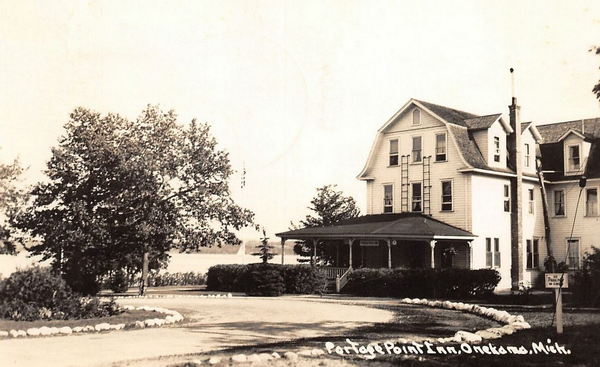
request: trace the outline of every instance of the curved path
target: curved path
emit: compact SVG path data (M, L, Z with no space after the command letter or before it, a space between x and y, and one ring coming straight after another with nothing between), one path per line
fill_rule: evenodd
M167 327L54 337L0 340L0 366L100 366L130 360L180 354L199 353L235 346L287 340L304 337L332 335L374 323L390 321L393 316L393 312L356 305L347 305L336 302L322 302L317 298L290 297L256 298L236 297L228 299L220 298L166 298L119 300L121 304L158 306L179 311L186 317L183 323Z

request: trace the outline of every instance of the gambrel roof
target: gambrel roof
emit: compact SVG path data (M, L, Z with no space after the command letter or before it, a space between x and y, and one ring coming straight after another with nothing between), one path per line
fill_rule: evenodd
M359 179L371 179L365 175L373 158L375 148L387 128L392 125L397 118L411 106L414 105L424 110L445 124L448 129L451 139L453 139L463 161L467 169L471 168L506 173L512 173L510 169L495 168L489 167L474 139L472 135L478 131L490 128L494 123L499 122L508 135L514 131L507 122L502 118L502 114L492 114L483 116L415 99L411 99L380 128L364 168L358 176ZM531 122L526 125L521 127L522 133L529 128L537 141L541 138L535 127Z

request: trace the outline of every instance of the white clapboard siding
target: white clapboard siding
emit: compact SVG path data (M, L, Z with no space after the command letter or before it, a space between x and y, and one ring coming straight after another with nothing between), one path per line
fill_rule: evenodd
M421 112L421 126L412 126L412 109L408 109L406 113L400 115L394 123L389 126L375 148L374 159L368 175L375 179L367 183L367 208L368 214L383 214L383 184L394 184L394 197L393 204L395 213L401 212L401 165L389 167L389 140L399 139L399 155L410 155L412 148L412 137L417 135L422 137L423 156L432 156L430 168L431 172L431 212L432 216L445 222L468 230L469 225L466 196L465 192L467 176L457 171L465 166L453 141L444 124L424 111ZM453 180L453 212L441 212L441 180ZM435 162L435 136L440 133L447 133L447 162ZM422 178L423 167L421 163L409 164L409 182L420 182Z
M551 232L551 242L555 258L559 261L563 261L566 259L567 243L567 239L570 235L580 190L578 182L569 182L571 183L553 184L548 185ZM580 260L586 251L590 251L592 246L600 248L600 217L596 216L586 216L586 196L584 190L581 195L577 216L573 230L573 237L580 239ZM560 189L565 190L566 216L562 217L554 217L553 192ZM593 179L587 181L587 188L596 188L600 191L600 179Z

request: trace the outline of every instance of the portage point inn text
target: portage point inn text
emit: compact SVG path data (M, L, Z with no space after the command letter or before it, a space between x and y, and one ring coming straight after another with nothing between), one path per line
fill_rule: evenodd
M354 269L361 267L375 268L418 267L495 268L502 277L497 289L516 289L523 284L539 285L543 282L544 260L548 254L541 184L537 174L537 166L543 169L543 181L545 188L552 254L558 262L565 260L570 269L577 269L586 250L600 245L599 207L598 194L600 186L600 118L545 124L519 121L520 108L513 97L507 119L500 113L481 116L414 99L410 100L379 129L365 165L357 178L366 182L367 215L326 227L306 228L279 233L283 246L288 239L336 246L335 264L326 272L331 278L343 278ZM587 185L582 190L578 183L582 176L587 177ZM576 205L581 189L581 202L575 217Z

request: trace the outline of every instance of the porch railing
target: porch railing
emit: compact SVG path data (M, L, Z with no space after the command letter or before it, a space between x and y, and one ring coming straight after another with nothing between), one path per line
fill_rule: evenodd
M336 277L336 293L340 293L340 292L347 283L349 274L352 272L352 268L348 268L343 274Z
M327 279L335 279L340 276L344 274L348 269L349 268L329 267L324 267L320 269L324 272L324 273Z

